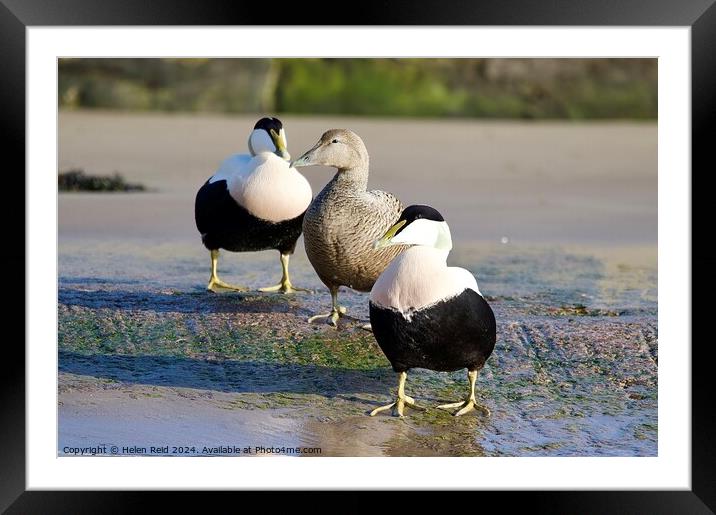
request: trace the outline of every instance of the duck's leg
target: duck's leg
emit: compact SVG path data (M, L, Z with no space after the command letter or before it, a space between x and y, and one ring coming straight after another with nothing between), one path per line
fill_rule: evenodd
M260 288L259 291L266 292L278 292L286 294L293 293L300 291L307 292L311 292L311 290L294 287L291 282L288 269L290 254L281 253L280 258L282 269L282 278L279 284L270 287Z
M436 407L443 409L461 408L453 416L460 416L474 410L482 411L486 415L490 416L490 411L487 407L477 404L475 394L475 388L478 375L478 370L468 370L468 378L470 386L470 392L468 398L464 401L440 405Z
M393 408L393 415L395 416L404 417L404 407L407 406L418 410L422 410L426 409L415 404L415 400L411 397L406 395L404 389L407 376L407 372L399 372L399 381L397 393L397 399L393 403L379 407L370 412L370 416L374 416L380 412Z
M249 290L247 287L230 285L218 278L217 269L219 250L215 249L210 251L211 255L211 276L206 289L215 292L219 289L225 289L244 292Z
M340 306L337 299L338 291L338 287L330 287L330 289L332 300L332 309L330 313L326 314L321 314L313 316L308 319L309 323L322 319L326 319L326 323L327 323L337 328L337 323L340 317L344 316L348 310L344 306Z

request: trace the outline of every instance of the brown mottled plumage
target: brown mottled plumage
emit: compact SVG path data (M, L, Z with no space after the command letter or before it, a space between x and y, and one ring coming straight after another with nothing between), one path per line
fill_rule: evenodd
M361 138L351 131L344 129L336 129L325 132L318 143L295 162L293 166L304 166L316 164L337 167L337 172L333 178L315 198L305 213L303 224L304 242L307 255L319 277L333 295L333 310L327 317L333 325L346 310L337 304L337 291L340 286L346 286L359 291L369 291L379 276L395 256L404 250L404 246L374 249L374 244L398 219L403 209L401 202L391 194L380 190L367 191L369 168L369 156Z

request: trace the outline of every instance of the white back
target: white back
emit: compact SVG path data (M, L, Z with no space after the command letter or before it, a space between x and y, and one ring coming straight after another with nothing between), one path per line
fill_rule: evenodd
M228 183L229 192L234 200L256 217L272 222L278 222L287 220L297 217L306 210L312 199L312 192L310 184L295 168L291 168L288 162L272 153L261 153L250 160L247 164L245 173L236 174L229 178Z
M399 311L408 318L411 311L424 309L439 302L458 295L468 288L480 294L475 277L467 270L457 267L448 267L446 263L448 251L428 246L418 245L409 248L397 256L379 277L371 291L370 300L379 306L391 308Z
M250 170L248 166L253 156L246 154L236 154L226 159L220 166L213 176L209 179L209 183L213 183L222 180L226 180L235 175L247 174Z

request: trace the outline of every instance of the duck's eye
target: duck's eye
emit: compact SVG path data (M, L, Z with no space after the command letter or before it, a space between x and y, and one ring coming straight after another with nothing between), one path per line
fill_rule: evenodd
M337 139L333 139L331 143L338 143L338 140Z

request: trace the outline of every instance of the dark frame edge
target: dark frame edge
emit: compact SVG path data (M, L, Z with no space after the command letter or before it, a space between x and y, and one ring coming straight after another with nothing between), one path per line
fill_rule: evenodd
M29 25L222 25L331 25L335 26L356 25L407 25L418 26L441 25L532 25L575 26L594 25L617 26L690 26L710 4L713 0L621 0L617 2L601 2L597 0L505 0L498 2L477 1L469 3L440 0L364 0L358 9L353 9L348 16L335 9L310 9L300 3L283 3L279 16L267 16L266 6L260 2L211 0L201 2L194 0L125 0L121 2L110 0L2 0L24 24Z
M716 288L716 282L713 272L716 260L708 250L709 244L694 235L707 234L713 217L708 185L709 177L714 167L712 146L716 140L716 65L714 59L716 55L716 3L713 3L691 26L692 157L691 189L692 195L692 297L691 301L692 311L691 357L692 367L692 490L711 510L716 511L716 442L713 436L716 432L713 413L709 408L713 402L711 395L714 386L709 380L713 374L708 337L703 335L699 339L694 324L696 320L706 321L711 319L710 307L696 297L699 293L705 296Z
M445 496L447 492L419 491L404 493L352 491L342 492L316 492L294 491L272 492L173 491L155 492L121 491L35 491L23 493L6 514L63 513L75 515L81 513L156 513L155 504L160 504L165 511L177 508L181 512L205 512L208 506L224 505L232 502L237 506L245 506L249 500L254 501L266 500L269 493L271 507L275 512L280 507L295 509L296 505L315 506L326 503L325 493L340 493L345 494L340 506L370 506L381 500L389 502L399 496L401 508L406 512L413 508L424 508L430 494ZM456 505L459 501L481 507L499 506L501 511L528 507L529 513L599 515L607 513L665 515L680 513L692 515L708 515L713 513L696 495L688 491L487 491L483 492L449 492L451 504ZM357 509L346 511L353 514Z
M25 388L25 273L16 273L25 269L25 225L18 223L10 223L5 226L12 234L7 236L6 244L12 245L12 252L3 252L0 261L3 270L8 270L6 288L18 295L10 304L16 312L6 315L7 325L20 333L17 338L4 338L8 355L3 358L3 371L0 375L0 417L4 422L0 427L0 441L2 445L3 463L0 469L0 511L4 510L25 491L25 431L26 427ZM0 132L4 144L4 154L12 165L7 166L3 187L13 192L11 202L0 204L0 212L4 220L18 220L18 213L25 213L25 53L26 47L24 23L4 5L0 2L0 65L3 75L0 85Z

